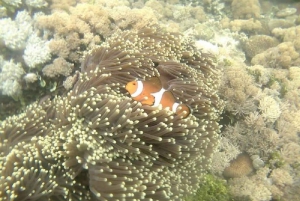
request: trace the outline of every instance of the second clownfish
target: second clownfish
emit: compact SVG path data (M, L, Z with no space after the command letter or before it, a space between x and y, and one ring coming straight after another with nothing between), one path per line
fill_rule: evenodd
M168 108L178 115L184 118L188 117L188 116L191 112L190 108L186 105L177 103L173 94L169 91L163 88L161 83L158 77L153 77L148 80L142 81L132 81L128 83L127 84L125 88L130 94L133 99L140 102L144 105L148 105L156 107L157 106L162 105L162 108Z

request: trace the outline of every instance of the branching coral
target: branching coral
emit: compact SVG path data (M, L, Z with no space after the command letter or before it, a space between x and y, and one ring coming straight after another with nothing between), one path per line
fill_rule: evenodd
M103 38L105 38L118 29L124 30L129 28L140 29L148 25L153 25L157 24L156 18L152 11L146 8L142 9L131 9L125 6L118 6L111 8L106 7L99 2L99 5L85 4L79 4L74 7L70 7L68 12L59 10L53 12L53 14L37 18L39 28L43 30L54 39L49 44L51 50L54 54L74 62L79 62L82 55L83 50L90 50L101 43Z
M212 162L212 166L211 171L216 175L221 176L225 168L226 168L230 165L230 161L231 161L237 157L241 152L236 144L232 144L227 138L223 137L222 137L220 141L219 152L216 152L213 156Z
M32 20L28 12L26 11L19 11L16 16L15 20L11 20L10 18L5 18L0 20L0 27L1 25L0 34L0 41L3 41L4 45L13 50L18 50L23 49L26 45L26 43L27 39L32 32Z
M270 48L263 52L253 57L251 61L252 64L256 65L258 64L266 66L264 67L279 68L288 68L292 65L296 65L300 64L299 54L295 49L294 45L290 42L282 42L284 43L280 43L277 47Z
M226 75L224 78L222 86L224 95L226 100L228 100L226 107L227 110L234 114L241 115L249 114L250 112L255 110L257 107L254 102L254 98L257 94L259 92L259 88L254 85L254 80L252 76L248 75L245 67L240 67L241 63L233 61L231 66L226 67L225 72L226 70Z
M20 63L16 63L12 60L8 61L5 61L0 55L0 92L4 95L12 96L13 97L17 97L22 93L21 86L21 78L22 76L25 72L22 67Z
M184 196L195 191L200 179L201 173L208 168L218 140L217 134L219 127L217 123L222 104L216 92L219 84L219 76L218 71L211 57L198 51L191 43L180 35L175 33L165 33L155 29L143 29L137 32L125 32L116 34L100 47L91 52L82 64L82 70L72 90L64 96L42 101L29 106L25 112L17 116L13 116L2 122L0 129L0 163L1 171L0 191L2 199L59 200L57 199L84 200L96 199L101 200L179 200ZM193 112L188 118L183 119L168 110L144 105L132 100L124 88L126 83L135 79L143 79L154 76L160 77L178 100L191 106Z
M239 200L247 198L249 198L245 200L259 201L263 201L261 200L267 201L271 200L272 196L272 194L269 188L270 188L269 182L266 176L269 172L270 171L266 168L262 168L264 169L259 170L257 174L253 176L249 180L247 177L235 178L229 181L229 189L231 193L235 195L237 200Z

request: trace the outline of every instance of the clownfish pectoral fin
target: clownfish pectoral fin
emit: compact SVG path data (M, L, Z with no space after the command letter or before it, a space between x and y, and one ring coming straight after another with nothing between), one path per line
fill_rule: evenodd
M139 101L143 104L141 105L147 105L152 106L153 105L155 101L155 97L151 95L147 96L144 96L142 100Z
M191 113L191 111L190 107L184 104L181 104L175 103L173 106L172 110L179 116L181 116L183 118L187 118Z

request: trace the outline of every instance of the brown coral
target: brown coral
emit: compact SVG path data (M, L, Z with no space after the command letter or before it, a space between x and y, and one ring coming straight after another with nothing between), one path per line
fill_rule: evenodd
M243 45L245 51L247 56L251 58L252 58L256 55L270 48L278 45L279 43L277 39L266 35L253 35L255 36L251 36Z
M259 54L258 54L252 58L251 63L255 65L259 64L265 66L265 67L278 68L288 68L292 65L296 65L300 63L299 54L295 49L293 44L290 42L283 42L276 46L277 47L270 48Z
M43 69L42 71L45 76L50 77L55 77L60 75L67 76L71 73L73 68L73 64L72 64L68 62L64 59L59 57L60 58L55 59L52 64L46 65Z
M260 5L259 0L233 0L231 6L234 18L239 19L243 19L258 18L260 15Z
M223 175L226 178L231 178L242 177L247 175L251 173L254 169L253 164L252 166L252 161L249 155L245 153L241 153L243 154L238 155L235 159L231 161L229 167L225 168Z
M42 15L37 18L37 26L42 30L46 32L49 38L52 38L49 45L52 53L75 63L79 63L84 50L90 50L97 46L108 36L118 29L140 29L146 26L158 24L157 23L156 17L150 8L135 9L131 9L125 6L119 6L111 7L104 6L105 2L103 2L95 5L82 3L78 4L74 7L69 7L67 11L56 10L50 15Z

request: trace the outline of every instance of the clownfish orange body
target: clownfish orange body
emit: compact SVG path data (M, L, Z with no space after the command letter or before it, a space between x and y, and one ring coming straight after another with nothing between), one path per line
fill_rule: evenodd
M163 109L164 108L168 108L178 115L182 117L182 118L186 118L191 112L190 108L186 105L184 104L180 104L176 102L175 98L171 92L163 88L161 83L158 77L153 77L148 80L142 81L132 81L128 83L127 84L125 88L130 94L133 99L140 102L144 105L149 105L155 107L160 105L161 104Z

